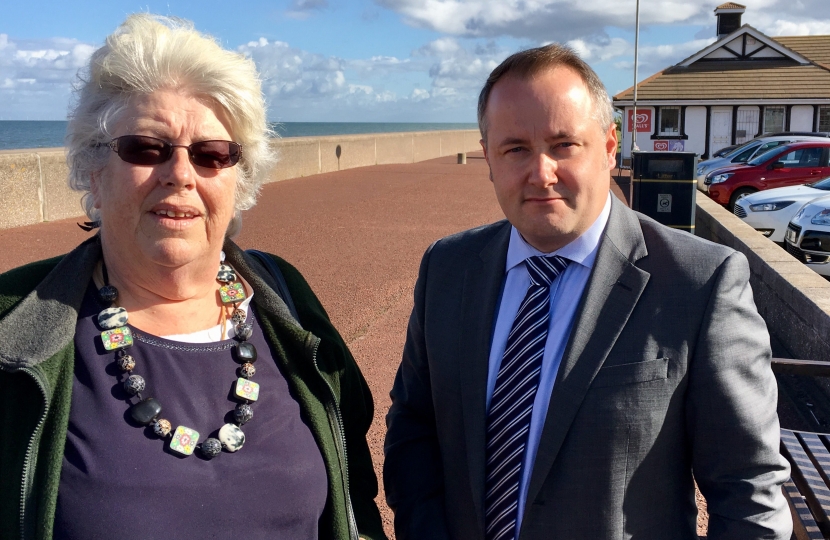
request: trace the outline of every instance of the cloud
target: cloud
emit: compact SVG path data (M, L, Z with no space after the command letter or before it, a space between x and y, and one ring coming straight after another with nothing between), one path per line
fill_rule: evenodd
M0 86L0 118L25 119L42 119L65 118L73 83L79 68L84 66L95 49L92 45L72 39L58 38L35 40L13 40L6 34L0 34L0 72L4 73Z
M634 2L621 2L617 0L593 0L589 2L576 2L566 0L375 0L381 5L401 14L407 24L455 36L472 37L490 37L509 36L542 42L552 39L563 42L601 33L603 28L619 26L621 21L631 21L624 26L633 26L635 9ZM685 0L657 0L649 3L648 9L641 10L641 24L670 24L686 21L705 12L707 5Z
M430 43L415 51L408 57L378 55L367 58L349 59L317 54L293 47L287 43L260 38L237 49L254 60L263 78L263 89L269 100L271 117L283 121L324 121L333 119L358 121L397 121L408 118L412 121L470 121L474 116L476 93L482 82L489 65L451 38ZM423 82L431 85L432 89L423 89ZM491 49L484 47L486 54L494 54Z
M315 11L319 11L329 8L328 0L293 0L289 8L286 12L286 16L290 18L302 20L309 18L313 13Z

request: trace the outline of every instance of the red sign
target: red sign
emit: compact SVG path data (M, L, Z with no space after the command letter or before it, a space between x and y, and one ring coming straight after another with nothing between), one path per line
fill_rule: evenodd
M654 151L668 151L669 149L669 141L665 140L657 140L655 141L654 142Z
M637 109L637 121L636 126L637 132L645 132L649 133L652 132L652 126L651 122L652 116L652 109ZM629 108L628 113L627 131L631 132L633 123L632 119L634 110Z

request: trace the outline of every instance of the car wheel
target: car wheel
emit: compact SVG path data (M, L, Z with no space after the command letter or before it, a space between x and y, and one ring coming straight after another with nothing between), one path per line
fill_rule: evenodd
M734 212L735 203L739 200L757 191L756 189L748 187L744 187L738 189L734 191L730 198L728 208L730 212Z

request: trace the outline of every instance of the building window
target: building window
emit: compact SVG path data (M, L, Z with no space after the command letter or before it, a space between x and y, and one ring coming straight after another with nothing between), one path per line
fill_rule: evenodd
M785 107L781 106L777 106L775 107L765 107L764 111L763 135L784 131L785 121Z
M660 117L659 126L659 135L680 135L680 107L661 107L659 110Z
M823 106L819 107L818 120L818 132L830 132L830 106Z

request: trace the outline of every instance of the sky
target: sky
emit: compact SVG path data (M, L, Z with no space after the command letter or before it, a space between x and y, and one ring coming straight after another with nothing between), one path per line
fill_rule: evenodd
M21 0L2 3L0 25L0 120L64 120L71 106L73 85L91 55L131 12L147 12L189 19L199 31L213 35L223 46L253 58L262 74L271 122L475 122L477 94L490 71L512 52L553 42L569 43L598 73L612 95L633 85L635 0L130 0L109 1L89 0ZM724 0L640 0L639 81L693 54L714 41L716 32L714 8ZM771 36L830 34L830 10L826 0L740 0L747 8L742 21Z

